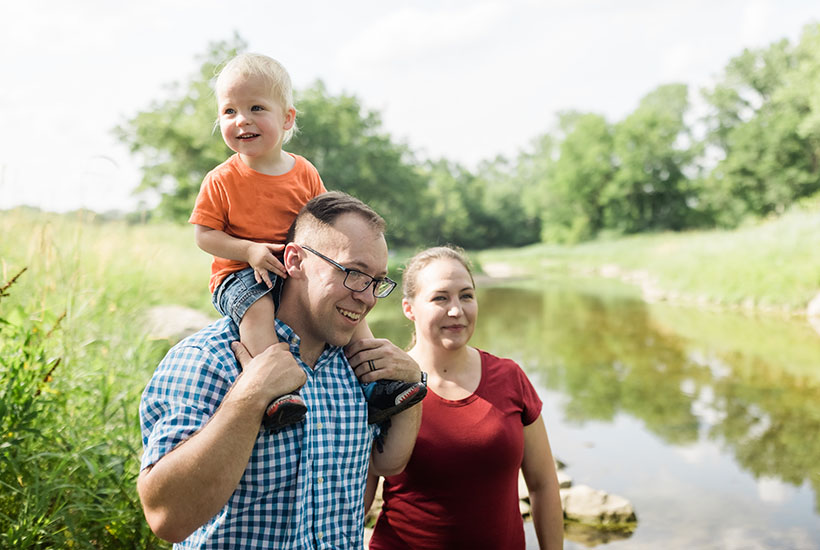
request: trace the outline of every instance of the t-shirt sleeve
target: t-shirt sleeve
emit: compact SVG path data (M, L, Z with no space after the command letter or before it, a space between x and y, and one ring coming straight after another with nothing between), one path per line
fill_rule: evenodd
M543 403L534 387L524 371L517 365L517 371L519 379L519 385L522 403L522 423L526 426L530 425L538 418L541 413Z
M327 192L327 190L317 170L310 162L305 159L305 162L309 165L308 171L313 190L311 199L312 198Z
M230 387L231 381L226 378L224 369L219 368L219 363L212 354L196 346L183 346L172 349L160 364L143 392L139 410L144 452L141 461L141 470L154 464L180 443L190 437L204 426L216 410Z
M224 189L210 172L204 179L196 199L194 208L188 221L192 224L201 225L217 230L223 231L227 227L226 214L228 210L228 199Z

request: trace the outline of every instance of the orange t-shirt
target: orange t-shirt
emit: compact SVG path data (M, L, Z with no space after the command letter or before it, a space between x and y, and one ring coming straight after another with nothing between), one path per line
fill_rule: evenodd
M327 191L315 167L303 157L291 154L295 161L293 168L285 174L276 176L266 175L249 168L240 158L237 153L206 174L188 222L222 231L236 238L268 243L284 243L289 228L302 206L314 197ZM209 287L211 292L231 273L248 267L247 263L216 257L212 263Z

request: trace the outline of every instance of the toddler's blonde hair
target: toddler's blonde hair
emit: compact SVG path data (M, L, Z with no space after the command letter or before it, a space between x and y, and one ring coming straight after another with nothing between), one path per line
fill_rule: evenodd
M290 76L284 66L276 60L265 55L253 53L242 53L230 60L220 71L216 79L215 88L217 93L228 77L259 77L268 83L270 88L270 97L285 111L291 108L295 108L293 98L293 90ZM293 126L285 132L282 143L287 143L298 129L295 120Z

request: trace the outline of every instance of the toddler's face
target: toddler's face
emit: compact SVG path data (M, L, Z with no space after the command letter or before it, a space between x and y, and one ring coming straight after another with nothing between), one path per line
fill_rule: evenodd
M228 147L250 159L263 158L269 155L276 156L280 154L283 138L286 130L292 127L294 114L292 110L287 111L272 98L267 82L261 78L236 75L223 82L217 91L218 117L222 136Z

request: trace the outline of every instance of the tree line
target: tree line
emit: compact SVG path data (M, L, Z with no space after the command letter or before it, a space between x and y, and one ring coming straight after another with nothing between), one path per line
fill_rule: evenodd
M694 91L681 82L661 85L644 96L632 113L613 123L598 113L573 111L558 112L555 125L512 159L499 156L471 169L443 157L420 159L406 143L397 142L383 129L380 114L364 107L356 96L330 93L321 81L295 93L300 131L285 148L309 159L318 169L328 189L344 190L373 205L388 221L392 246L415 246L449 242L471 249L532 244L538 242L573 243L605 236L708 227L734 228L748 218L778 215L795 203L820 191L820 24L807 25L796 44L784 39L759 49L747 49L729 61L712 87ZM205 173L232 154L213 130L216 110L211 84L220 64L248 46L237 34L230 40L211 44L199 59L200 69L188 82L172 85L168 96L114 129L116 134L140 158L143 173L139 191L156 191L161 197L151 216L186 221Z

